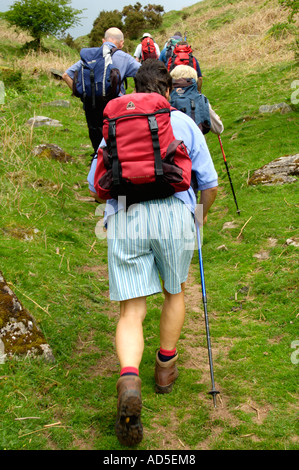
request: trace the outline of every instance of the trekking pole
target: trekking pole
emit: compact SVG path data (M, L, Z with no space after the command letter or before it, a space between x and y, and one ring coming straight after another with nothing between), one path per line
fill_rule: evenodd
M214 408L216 408L216 397L220 392L215 388L214 375L213 366L212 353L210 336L208 316L207 307L207 301L205 285L204 272L202 254L201 246L200 231L199 225L195 217L195 221L197 233L198 248L199 262L201 279L202 293L204 312L206 331L208 350L209 361L212 386L212 389L208 393L212 395L213 397Z
M219 134L218 137L219 141L223 156L229 180L233 195L237 210L238 215L240 215L240 211L238 207L238 206L234 189L231 178L227 162L223 147L222 142Z

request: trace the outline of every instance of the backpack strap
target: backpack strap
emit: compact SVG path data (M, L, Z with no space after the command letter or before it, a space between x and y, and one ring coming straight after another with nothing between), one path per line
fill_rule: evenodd
M94 109L96 108L96 104L95 87L95 79L94 70L91 70L90 73L91 92L92 100L92 108Z
M121 86L124 82L124 86L126 90L128 87L127 79L125 76L122 80L119 70L120 69L114 68L112 70L112 78L111 82L112 90L111 94L115 94L115 96L118 96L121 90ZM116 51L121 50L116 47L112 47L110 50L111 58ZM118 85L118 90L117 88Z
M117 150L116 135L116 122L115 120L111 120L110 122L109 120L108 136L110 144L111 149L112 167L112 175L113 185L119 185L120 183L120 170L118 156Z
M161 154L159 139L158 134L158 126L157 121L155 115L149 115L148 117L148 121L151 134L152 138L153 146L155 161L155 168L156 180L161 178L163 176L163 172Z
M195 102L192 98L191 100L191 117L195 123Z

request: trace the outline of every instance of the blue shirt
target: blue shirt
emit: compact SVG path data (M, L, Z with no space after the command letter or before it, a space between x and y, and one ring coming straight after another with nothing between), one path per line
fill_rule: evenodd
M127 77L133 77L136 75L137 71L142 64L138 62L130 55L121 50L116 50L112 57L112 62L115 67L119 69L122 80ZM68 74L72 80L76 71L79 71L82 65L82 61L80 60L74 64L66 70L67 76ZM109 46L110 49L116 46L110 42L105 42L105 44ZM121 94L125 94L125 90L122 84Z
M173 132L176 139L183 140L188 150L192 163L192 171L196 179L198 190L203 190L212 188L218 185L218 177L204 136L195 123L190 117L180 111L171 111L171 123L173 128ZM194 191L191 187L186 191L178 192L173 195L182 200L194 214L197 199ZM104 220L105 219L123 207L114 199L109 199L106 204ZM89 189L96 193L94 186L94 177L97 161L95 158L92 162L88 177ZM105 142L103 138L100 147L104 146Z

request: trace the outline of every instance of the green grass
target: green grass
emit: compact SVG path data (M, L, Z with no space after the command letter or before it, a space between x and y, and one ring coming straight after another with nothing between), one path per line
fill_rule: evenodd
M291 361L292 343L298 336L297 322L298 248L286 244L287 239L298 236L298 183L279 186L247 186L247 180L254 170L282 155L298 153L298 104L291 114L260 115L258 111L260 105L285 101L290 105L291 85L299 70L290 62L247 71L212 68L205 69L203 90L224 122L225 131L221 136L241 213L237 215L218 140L214 134L207 134L207 140L219 177L219 195L211 210L204 231L203 253L216 382L221 392L222 401L215 412L207 393L210 389L208 369L183 366L191 354L198 359L200 347L206 355L206 341L202 314L190 311L180 341L180 378L170 397L154 394L153 369L155 350L159 345L159 316L163 299L161 294L148 299L148 313L144 325L145 351L140 370L142 379L144 439L137 449L178 449L285 450L298 449L296 421L297 378L298 365ZM96 204L77 199L88 195L86 180L92 151L81 106L64 84L42 75L37 78L23 74L25 89L7 88L6 104L0 106L1 142L0 153L1 201L0 228L0 269L22 303L33 315L52 348L56 362L51 364L31 359L11 360L0 366L0 448L33 450L122 449L115 436L116 384L119 368L114 348L114 334L117 321L117 305L111 305L108 296L106 241L95 238ZM40 143L56 143L72 156L72 164L35 157L31 150ZM35 114L48 116L61 121L63 128L40 127L31 131L24 123ZM67 110L43 105L55 99L69 99L71 104ZM192 263L192 270L200 292L198 257L196 251ZM262 261L253 256L266 249L270 257ZM235 222L236 228L222 228L226 222ZM23 233L33 233L33 240L24 240ZM269 238L276 239L276 246L270 247ZM39 419L17 420L23 417L34 417ZM204 355L200 361L207 364L208 358ZM228 250L217 250L223 244ZM61 423L52 427L44 427L54 423Z

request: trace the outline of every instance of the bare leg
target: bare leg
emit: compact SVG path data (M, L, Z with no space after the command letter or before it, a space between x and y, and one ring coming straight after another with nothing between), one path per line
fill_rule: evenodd
M142 324L146 314L146 297L142 297L138 298L132 299L120 302L120 317L116 331L116 349L121 368L126 367L134 367L138 369L142 358L144 347L143 328Z
M165 299L162 310L160 322L160 344L161 348L168 350L172 350L176 348L176 345L181 333L181 330L183 326L185 317L185 303L184 298L185 282L181 286L182 289L180 293L176 294L171 294L167 292L164 288Z

